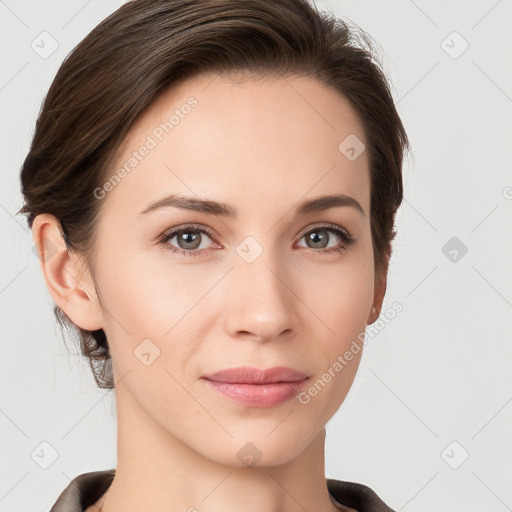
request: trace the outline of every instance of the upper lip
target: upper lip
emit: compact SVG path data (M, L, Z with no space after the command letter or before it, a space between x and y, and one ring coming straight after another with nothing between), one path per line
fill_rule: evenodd
M265 369L260 369L248 366L226 369L207 375L202 377L214 381L218 381L232 383L257 384L285 382L294 382L304 380L308 375L291 368L281 366Z

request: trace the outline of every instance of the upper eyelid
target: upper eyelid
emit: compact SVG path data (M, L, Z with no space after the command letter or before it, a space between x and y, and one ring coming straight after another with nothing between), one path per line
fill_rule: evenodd
M181 232L191 231L195 231L207 234L212 240L216 241L216 236L213 230L204 226L195 225L191 224L192 225L186 225L181 227L171 228L164 231L163 234L158 237L158 242L167 241L173 238Z
M299 232L297 236L301 237L315 229L323 229L335 231L339 230L345 233L347 237L351 237L350 233L347 229L342 226L332 223L325 223L323 225L322 223L305 228Z

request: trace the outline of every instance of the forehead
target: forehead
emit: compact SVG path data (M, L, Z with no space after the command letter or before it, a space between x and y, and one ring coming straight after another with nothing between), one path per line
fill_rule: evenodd
M124 209L124 214L133 214L136 207L140 211L147 202L172 192L213 198L232 204L235 195L239 202L238 210L243 210L244 199L259 196L274 205L294 203L305 196L316 196L322 193L343 193L354 196L369 211L369 174L367 153L363 151L356 159L347 158L346 150L355 140L359 152L366 143L362 125L350 102L338 92L311 78L289 76L260 79L250 78L232 80L214 75L203 75L180 83L162 93L136 121L122 145L108 177L125 168L123 176L107 195L105 209Z

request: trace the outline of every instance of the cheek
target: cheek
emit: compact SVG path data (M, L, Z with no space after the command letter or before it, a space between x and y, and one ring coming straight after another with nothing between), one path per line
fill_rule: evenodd
M315 372L303 394L297 397L298 402L309 411L316 410L315 414L322 425L337 411L347 395L354 381L362 356L366 324L373 294L373 272L365 268L364 272L354 272L346 275L342 273L336 277L332 276L331 281L321 281L329 284L309 298L314 306L316 315L310 315L310 336L317 341L314 347L310 345L308 360L316 362L314 366Z
M304 273L303 287L308 291L305 302L310 306L313 314L308 314L308 320L312 338L316 339L316 347L312 347L311 360L317 360L315 380L304 399L323 403L327 416L336 411L348 392L353 382L362 356L365 331L374 293L374 282L373 261L370 241L368 247L341 264Z
M208 298L208 292L222 276L222 271L215 265L183 265L173 264L165 258L165 254L149 255L138 254L117 258L113 252L109 257L103 259L97 277L101 293L104 312L104 324L114 361L120 373L133 366L135 354L142 350L141 343L145 343L149 351L156 350L146 340L151 340L160 351L160 356L155 361L155 366L170 367L178 365L187 358L196 350L200 336L208 326L209 318L215 318L214 310L215 306Z
M366 250L354 253L338 264L312 267L302 272L301 286L304 290L303 295L306 303L314 314L309 316L312 322L323 326L325 333L333 340L335 345L346 342L348 338L358 335L366 327L366 323L373 299L374 287L373 259L370 251Z
M172 259L166 260L165 255L155 249L154 254L135 254L116 259L114 254L104 260L98 280L101 284L101 292L106 310L114 317L116 322L126 327L128 331L145 335L152 333L162 336L178 322L194 304L198 302L207 289L200 272L194 271L193 266L172 265ZM107 318L109 325L113 322L114 318Z

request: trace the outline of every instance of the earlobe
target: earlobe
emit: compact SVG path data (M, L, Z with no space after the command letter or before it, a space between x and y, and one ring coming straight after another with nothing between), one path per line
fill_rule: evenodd
M37 255L46 286L55 303L70 319L74 324L80 328L91 331L97 330L102 328L101 306L89 271L82 271L80 267L81 260L78 256L67 249L63 235L63 231L59 221L55 216L48 214L39 214L34 220L32 227L32 235L34 243L34 251Z

